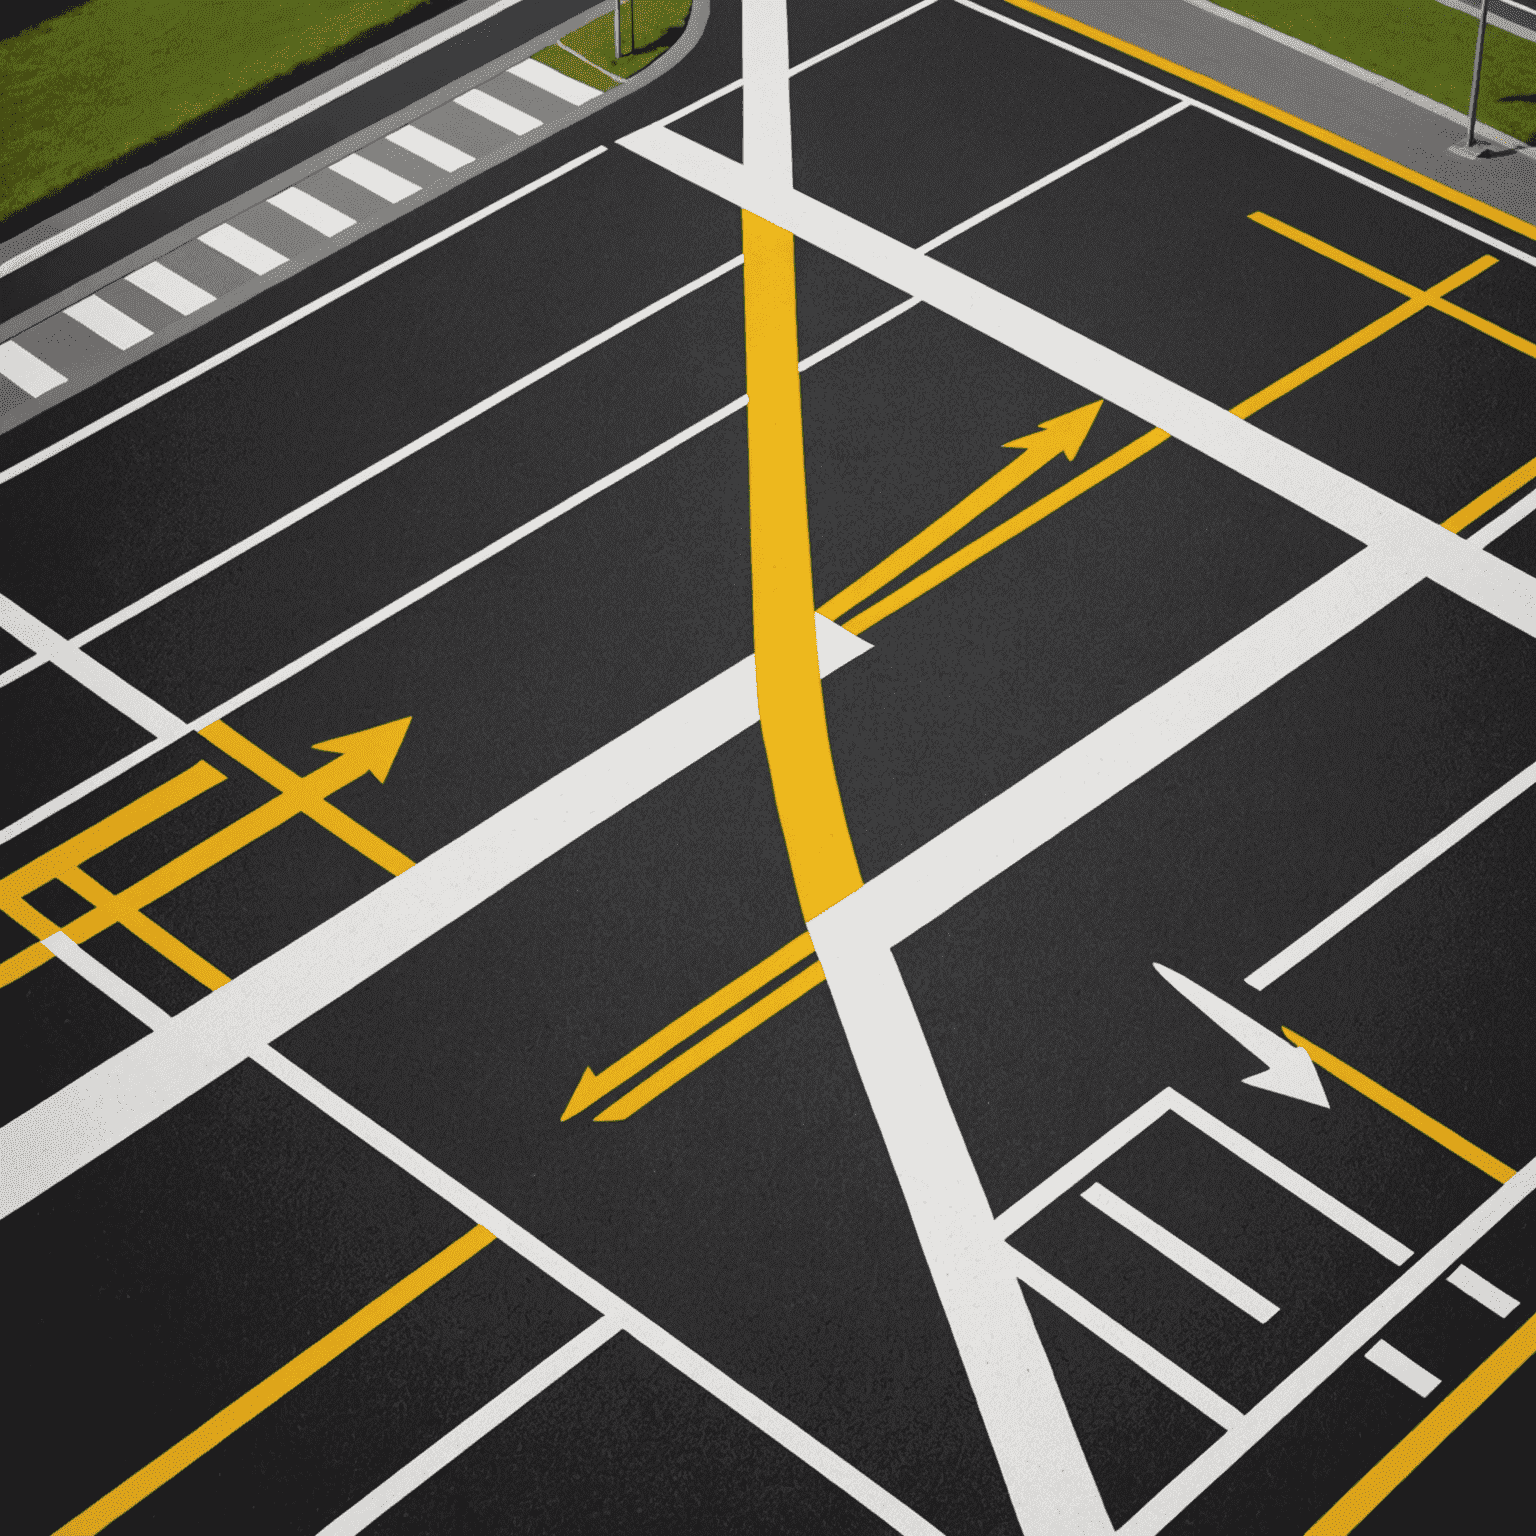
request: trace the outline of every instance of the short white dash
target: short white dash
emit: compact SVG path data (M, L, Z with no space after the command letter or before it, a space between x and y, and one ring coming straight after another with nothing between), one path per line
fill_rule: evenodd
M529 58L511 67L508 72L535 87L579 107L603 94L599 90L576 80L533 58Z
M0 374L34 398L68 381L65 376L11 340L0 344Z
M451 172L473 163L473 156L413 125L407 125L386 136L389 142L445 171Z
M215 301L215 296L156 261L137 271L128 274L126 280L184 317Z
M1448 1282L1501 1318L1508 1317L1519 1305L1517 1300L1466 1266L1460 1265L1447 1276Z
M357 223L353 218L298 187L289 187L268 200L270 205L327 237L332 237Z
M286 262L286 257L226 222L198 236L200 242L258 275L263 275Z
M93 294L66 309L64 313L117 348L124 351L153 334L149 329L97 295Z
M390 203L397 204L420 190L419 185L357 154L352 154L331 166L332 170Z
M478 89L473 89L455 99L457 104L509 131L521 135L528 133L542 126L542 121Z
M1364 1357L1422 1398L1431 1394L1440 1384L1440 1379L1422 1367L1384 1340L1379 1340L1365 1352Z

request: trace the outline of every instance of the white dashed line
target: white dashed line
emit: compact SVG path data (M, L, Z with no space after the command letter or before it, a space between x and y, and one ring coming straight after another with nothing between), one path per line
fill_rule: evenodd
M125 351L154 334L151 330L100 297L94 294L65 309L64 313L121 351Z
M13 341L0 342L0 374L35 399L50 390L67 382L66 377Z
M478 89L474 89L454 99L458 105L505 129L519 135L527 134L542 126L540 120Z
M378 196L391 204L397 204L419 191L419 185L355 153L333 164L331 170Z
M327 237L333 237L356 223L353 218L295 185L286 189L267 200L268 204Z
M473 156L413 125L407 125L386 136L389 142L447 172L453 172L474 162Z
M200 242L258 275L263 275L286 262L286 257L226 222L198 236Z
M1364 1358L1422 1398L1430 1395L1440 1384L1440 1379L1422 1367L1384 1340L1379 1340L1364 1353Z
M1447 1276L1448 1282L1501 1318L1507 1317L1514 1312L1519 1304L1517 1300L1466 1266L1461 1264Z
M215 296L157 261L127 275L126 280L181 315L187 316L206 306L215 302Z

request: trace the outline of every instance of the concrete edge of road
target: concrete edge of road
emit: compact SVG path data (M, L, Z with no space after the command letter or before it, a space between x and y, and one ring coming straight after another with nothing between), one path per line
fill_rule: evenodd
M123 177L0 243L0 275L10 271L18 255L31 259L27 253L80 223L97 219L112 206L147 190L158 181L174 184L169 179L229 145L345 86L353 89L352 82L384 65L393 66L406 62L400 55L425 51L449 40L441 34L457 28L455 35L516 5L519 0L465 0L459 5L354 56Z
M1500 14L1490 6L1488 17L1488 23L1508 32L1532 41L1536 41L1536 10L1532 11L1531 24L1523 25ZM1437 0L1437 3L1473 16L1480 15L1481 7L1476 4L1467 3L1467 0Z
M1256 97L1340 137L1523 220L1536 223L1536 154L1514 151L1479 160L1463 160L1448 152L1458 137L1449 121L1465 122L1464 116L1332 55L1205 0L1043 0L1052 10Z
M610 9L609 0L602 0L382 119L372 120L348 137L330 144L310 157L188 221L85 278L0 323L0 342L12 338L192 240L198 232L219 225L272 195L408 123L550 45L558 37ZM106 366L84 371L45 393L0 415L0 435L8 432L237 307L463 184L457 176L426 185L401 206L382 204L376 217L358 220L350 228L291 257L268 275L254 276L205 307L167 324L128 351L108 358ZM471 174L478 176L575 125L646 86L676 65L695 47L710 17L709 0L695 0L683 36L650 66L563 117L478 157Z

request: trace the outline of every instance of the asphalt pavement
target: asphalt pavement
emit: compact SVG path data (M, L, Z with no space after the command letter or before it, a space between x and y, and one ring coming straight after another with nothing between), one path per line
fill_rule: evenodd
M0 1006L11 1042L0 1121L0 1241L12 1294L17 1530L829 1532L1383 1532L1454 1516L1485 1530L1519 1493L1536 1286L1530 1228L1536 692L1536 231L1027 4L876 0L743 11L714 0L676 63L243 297L0 432L11 547L0 608L0 718L17 751L0 810ZM808 806L852 848L852 873L830 902L810 897L834 838L802 836ZM277 172L233 156L220 191L236 198ZM796 238L782 269L752 231L777 224Z

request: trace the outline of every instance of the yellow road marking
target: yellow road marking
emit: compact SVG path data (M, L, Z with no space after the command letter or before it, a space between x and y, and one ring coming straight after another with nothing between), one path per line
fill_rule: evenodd
M823 966L818 962L800 971L756 1004L717 1029L655 1073L594 1118L597 1122L625 1120L662 1093L825 980Z
M1526 237L1536 240L1536 226L1435 180L1330 131L1218 81L1031 0L1007 0L1013 7L1036 15L1150 65L1158 69L1282 123L1343 152Z
M1074 461L1102 405L1102 400L1041 423L1040 430L1003 446L1022 450L1016 459L985 481L948 511L817 610L829 619L838 619L900 575L1059 455Z
M130 1509L437 1283L495 1239L487 1229L476 1226L268 1377L60 1528L54 1536L92 1536Z
M1460 532L1536 477L1536 458L1533 458L1476 498L1443 522L1442 526L1453 532Z
M1305 1536L1346 1536L1397 1486L1536 1351L1536 1317L1531 1318L1451 1392L1319 1520L1310 1527Z
M804 468L795 297L793 236L746 210L742 213L754 640L761 726L780 821L802 910L808 921L861 886L862 879L845 818L828 737L817 652L810 545Z
M662 1028L599 1074L587 1068L562 1115L562 1122L583 1111L620 1084L628 1080L795 963L813 953L813 943L808 933L803 933Z
M1295 1044L1303 1048L1315 1063L1366 1097L1497 1181L1506 1183L1517 1170L1494 1157L1357 1070L1285 1027L1282 1032Z

